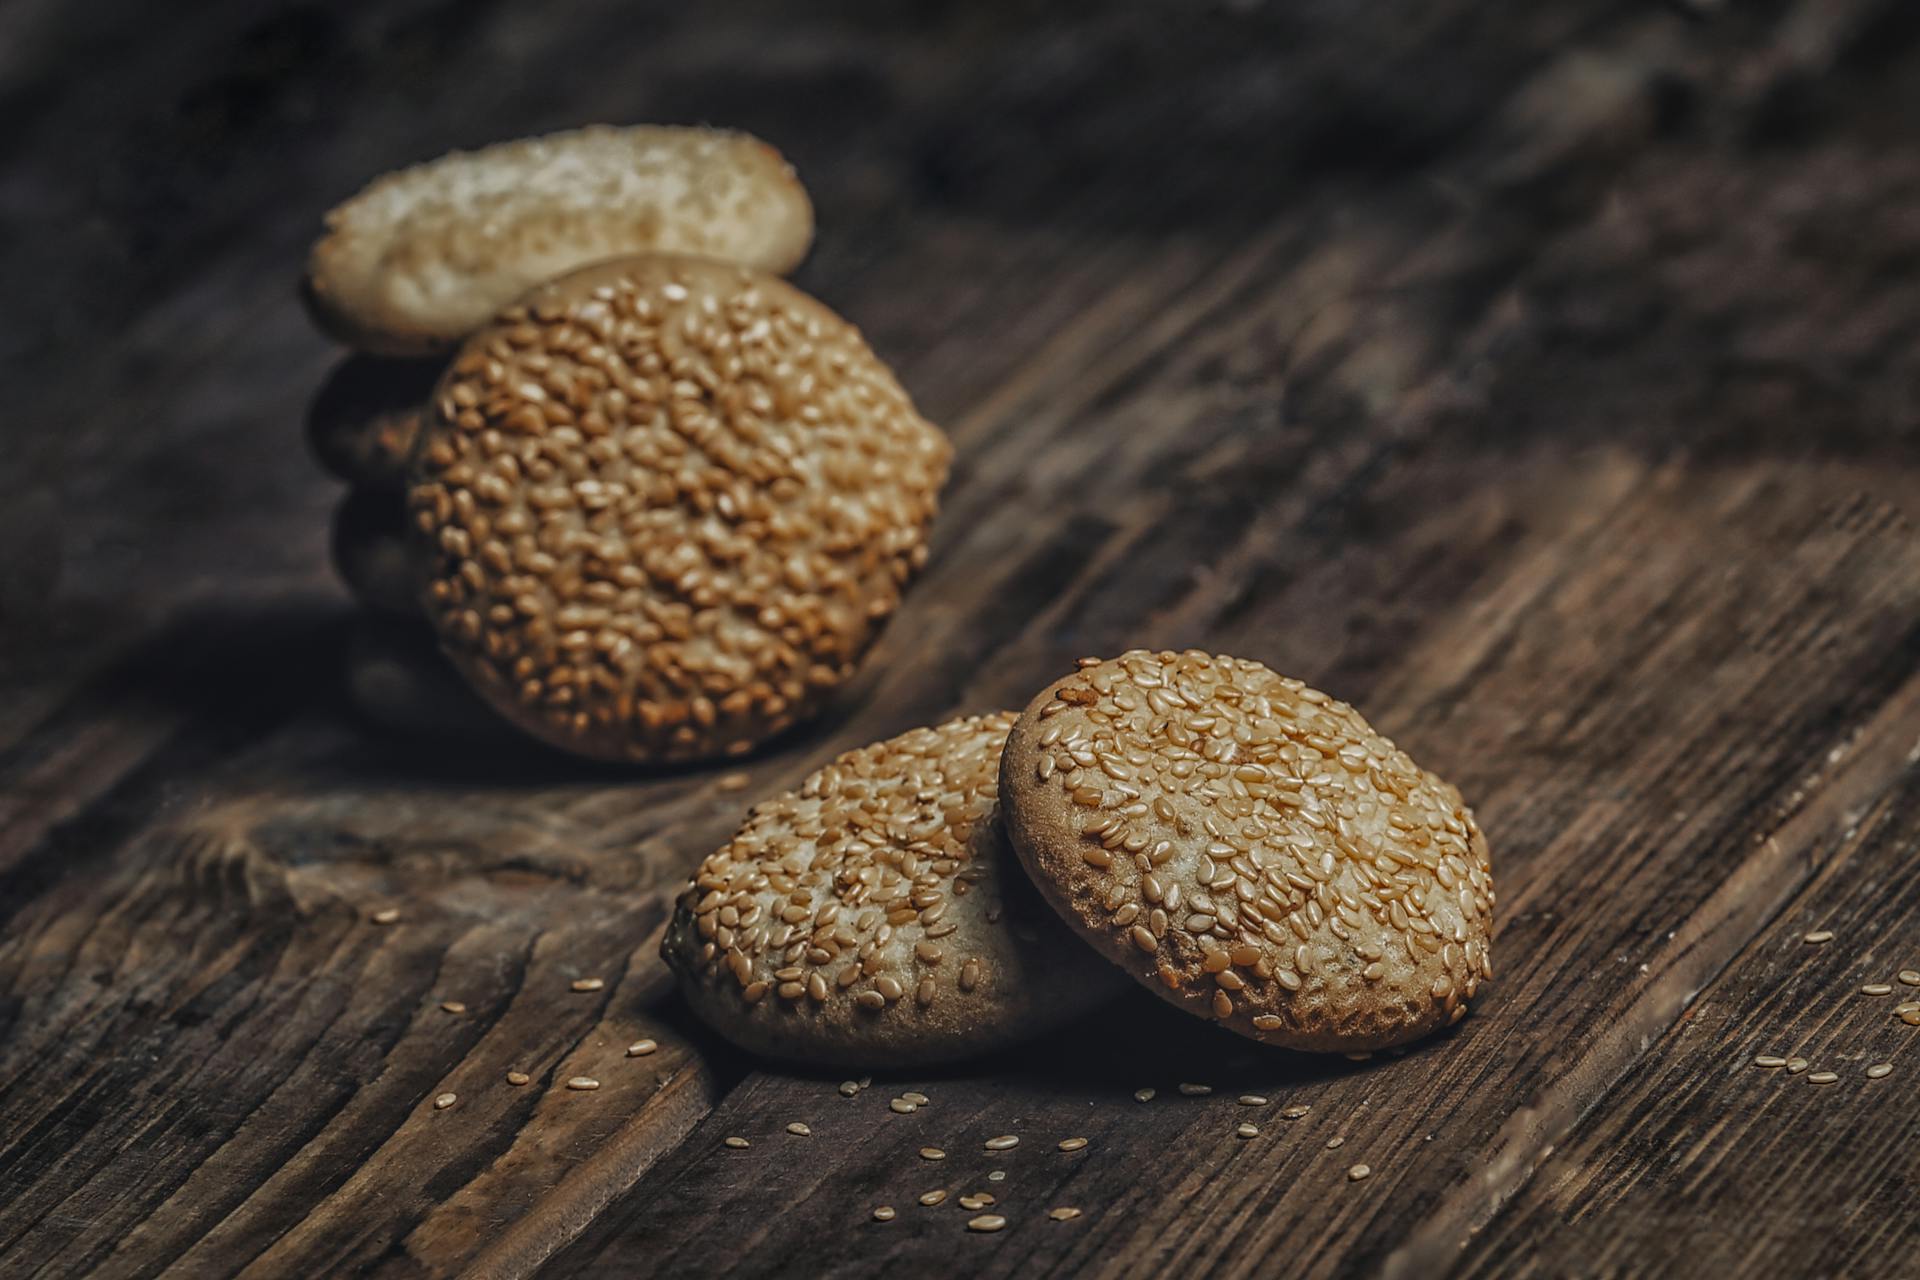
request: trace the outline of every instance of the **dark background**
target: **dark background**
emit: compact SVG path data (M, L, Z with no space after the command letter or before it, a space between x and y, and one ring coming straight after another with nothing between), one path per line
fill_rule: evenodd
M1662 1271L1905 1274L1919 1228L1915 1034L1858 986L1919 965L1920 543L1920 8L1907 1L1174 4L76 4L0 4L0 383L9 391L0 480L0 1270L9 1274L678 1272L1580 1274ZM294 285L322 212L380 172L457 148L598 120L719 123L765 136L793 160L816 202L819 236L796 281L856 321L960 452L927 576L841 706L722 785L717 770L634 777L521 751L383 735L345 709L337 676L353 613L325 558L338 493L301 441L303 406L339 354L306 324ZM736 1058L684 1022L648 940L682 874L761 796L845 748L955 712L1018 704L1078 655L1191 643L1259 658L1349 699L1471 798L1492 838L1501 893L1500 980L1460 1030L1410 1055L1363 1064L1254 1053L1141 1001L1028 1053L860 1094ZM970 1237L955 1207L918 1208L922 1189L977 1189L997 1162L1006 1232ZM1777 1051L1841 1073L1827 1089L1747 1063ZM1241 1088L1315 1108L1296 1125L1231 1104ZM1018 1159L986 1160L981 1137L1023 1133ZM897 1118L885 1098L919 1086L936 1104ZM594 1095L548 1088L583 1070L604 1077ZM1071 1131L1095 1139L1076 1163L1051 1151ZM609 977L601 996L566 994L581 972ZM400 928L365 923L382 903L404 904Z

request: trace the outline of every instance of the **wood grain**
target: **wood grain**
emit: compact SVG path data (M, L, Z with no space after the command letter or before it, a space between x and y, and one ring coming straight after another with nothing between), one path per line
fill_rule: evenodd
M1378 8L1072 6L1042 22L1016 6L647 8L406 2L371 10L211 3L129 41L103 11L27 5L1 19L0 96L25 123L4 142L33 236L0 236L0 262L44 327L0 342L0 372L22 387L0 538L30 559L0 580L0 1271L53 1275L1022 1272L1396 1274L1669 1270L1684 1243L1731 1268L1767 1249L1899 1275L1913 1168L1864 1083L1830 1095L1737 1066L1764 1028L1839 1057L1867 1036L1818 999L1912 923L1900 889L1920 715L1920 552L1906 508L1920 489L1920 292L1914 291L1918 27L1890 0L1738 8L1410 3ZM823 230L800 282L858 322L961 451L928 573L841 706L736 772L615 773L528 749L387 738L346 712L338 678L350 623L323 549L336 492L298 445L301 405L335 356L304 326L290 288L318 211L379 170L456 146L597 118L725 121L777 140L809 181ZM1362 1064L1258 1052L1140 997L1027 1051L841 1097L831 1082L755 1068L700 1032L667 992L652 940L680 874L728 833L746 804L843 749L952 713L1018 705L1077 655L1191 642L1264 659L1346 697L1472 797L1492 837L1502 894L1497 984L1472 1019L1428 1047ZM932 1187L992 1190L1009 1229L969 1236L961 1209L915 1203ZM1843 920L1852 951L1786 945L1812 918ZM1819 1128L1802 1148L1748 1106L1765 1089L1779 1118ZM917 1084L934 1104L899 1117L886 1098ZM1845 1169L1868 1134L1887 1154Z

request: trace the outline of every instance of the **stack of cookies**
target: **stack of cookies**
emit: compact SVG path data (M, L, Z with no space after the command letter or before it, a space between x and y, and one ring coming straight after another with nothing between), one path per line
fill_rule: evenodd
M328 215L303 287L317 324L359 352L340 364L314 402L308 428L316 456L350 486L334 521L333 561L369 616L349 660L349 687L365 714L401 728L525 733L582 756L638 764L738 756L816 712L853 673L918 569L952 451L850 324L777 277L802 259L812 237L811 203L775 150L744 135L704 129L598 127L454 155L380 179Z

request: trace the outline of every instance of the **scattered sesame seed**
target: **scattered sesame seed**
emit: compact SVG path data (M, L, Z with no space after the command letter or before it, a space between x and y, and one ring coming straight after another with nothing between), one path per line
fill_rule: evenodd
M1865 1074L1870 1079L1881 1079L1891 1074L1894 1065L1890 1062L1883 1062L1869 1067Z
M894 1220L897 1212L890 1206L881 1205L872 1210L872 1218L878 1222L888 1222Z
M1268 1105L1269 1101L1267 1096L1255 1094L1244 1094L1239 1096L1237 1100L1239 1105L1252 1107Z
M450 1000L441 1002L440 1009L449 1014L461 1014L467 1012L467 1007L463 1002Z
M1312 1110L1309 1104L1295 1104L1287 1107L1280 1112L1281 1118L1291 1120L1305 1117Z
M1818 930L1805 933L1803 940L1806 944L1815 945L1823 944L1832 940L1835 935L1831 930Z
M1896 1008L1895 1015L1908 1025L1920 1025L1920 1001L1915 1003L1905 1004Z
M1370 1060L1373 1055L1370 1051L1347 1051L1342 1055L1352 1061L1360 1062Z
M1081 1216L1081 1210L1074 1207L1063 1206L1050 1209L1048 1217L1054 1221L1067 1221Z
M723 1141L723 1145L729 1148L736 1149L747 1149L750 1145L749 1140L743 1137L735 1136L728 1136Z
M1786 1065L1787 1059L1783 1057L1771 1055L1757 1055L1752 1060L1752 1065L1758 1068L1778 1068Z
M1141 1103L1150 1102L1156 1095L1156 1091L1152 1088L1143 1088L1136 1091L1133 1095L1135 1101Z
M1060 1141L1057 1145L1059 1150L1063 1152L1071 1152L1083 1149L1088 1146L1088 1139L1081 1137L1070 1137Z
M1350 1181L1357 1182L1364 1180L1370 1176L1371 1172L1370 1166L1364 1163L1360 1163L1352 1166L1348 1171L1347 1175Z
M605 984L603 979L596 977L574 979L570 984L570 988L573 992L580 993L595 992L603 989Z
M1007 1176L1006 1171L997 1169L986 1174L989 1182L1001 1182L1005 1180Z
M1890 984L1880 983L1869 983L1863 985L1860 989L1861 994L1874 997L1887 996L1891 994L1893 989Z
M993 1151L1003 1151L1011 1149L1019 1144L1020 1139L1013 1135L1001 1135L988 1140L984 1144L986 1150Z
M1195 1097L1211 1095L1213 1091L1210 1085L1192 1083L1182 1083L1177 1086L1179 1092L1185 1096Z
M900 1095L902 1099L917 1106L924 1106L930 1104L930 1098L921 1092L908 1091Z
M921 1195L918 1202L923 1206L935 1206L943 1202L948 1197L948 1192L944 1189L934 1189Z
M1328 1140L1326 1144L1326 1149L1336 1149L1344 1144L1344 1137L1337 1135Z
M928 1146L920 1149L919 1154L922 1158L931 1161L945 1160L947 1154L943 1149Z
M959 1206L969 1210L976 1210L990 1206L995 1203L995 1198L991 1193L983 1192L975 1192L962 1195L958 1199Z
M443 1110L453 1106L457 1100L457 1095L448 1091L437 1096L433 1099L433 1107L437 1110Z
M745 789L751 783L750 775L743 772L736 772L724 775L716 781L716 789L721 792L733 792Z
M600 1086L600 1082L596 1079L584 1076L578 1076L567 1079L566 1088L577 1091L590 1091L597 1090Z
M1920 986L1920 970L1910 969L1904 969L1897 974L1897 978L1900 983L1911 986Z
M1240 1123L1235 1130L1237 1137L1244 1139L1250 1139L1258 1136L1259 1130L1257 1126L1251 1123Z
M803 1122L789 1122L785 1130L791 1135L804 1137L811 1136L811 1128Z
M854 1097L861 1089L857 1081L849 1080L841 1083L838 1090L841 1095L848 1098Z
M657 1042L650 1038L646 1038L635 1042L627 1047L626 1054L630 1057L641 1057L650 1055L656 1052L658 1048Z
M1810 1073L1807 1078L1810 1084L1827 1084L1836 1082L1839 1078L1837 1073L1829 1070L1824 1070Z
M1786 1071L1791 1074L1798 1074L1807 1070L1810 1064L1807 1059L1800 1057L1790 1057L1785 1064Z
M388 907L373 912L369 918L372 923L378 925L390 925L398 922L402 913L396 908Z
M527 1073L516 1070L509 1070L505 1076L506 1082L510 1085L517 1087L528 1084L531 1078Z
M890 1109L894 1112L900 1114L911 1114L917 1110L916 1105L902 1098L894 1098L889 1102Z
M982 1214L969 1220L967 1226L969 1230L977 1232L996 1232L1006 1227L1007 1221L1003 1216L996 1214Z

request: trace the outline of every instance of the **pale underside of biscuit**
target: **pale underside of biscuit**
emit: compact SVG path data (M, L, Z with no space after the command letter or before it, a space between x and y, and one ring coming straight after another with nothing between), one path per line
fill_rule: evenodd
M1001 792L1010 838L1040 891L1069 926L1151 990L1186 1010L1262 1042L1315 1051L1359 1051L1402 1044L1458 1020L1491 969L1489 946L1494 898L1485 839L1456 790L1418 767L1347 705L1244 659L1138 651L1084 668L1044 689L1015 725L1003 758Z
M350 345L381 355L418 355L448 350L529 288L592 262L640 252L671 252L718 258L782 275L803 259L812 237L812 205L791 168L774 148L746 134L702 128L593 126L446 156L382 177L327 214L324 233L311 250L303 293L320 327Z
M706 860L681 898L662 949L689 1003L704 1021L744 1049L789 1060L867 1068L933 1063L967 1057L1024 1039L1086 1011L1125 988L1117 973L1067 933L1032 892L1006 844L994 803L998 758L1012 712L948 722L847 753L807 779L799 789L757 805L734 840Z

